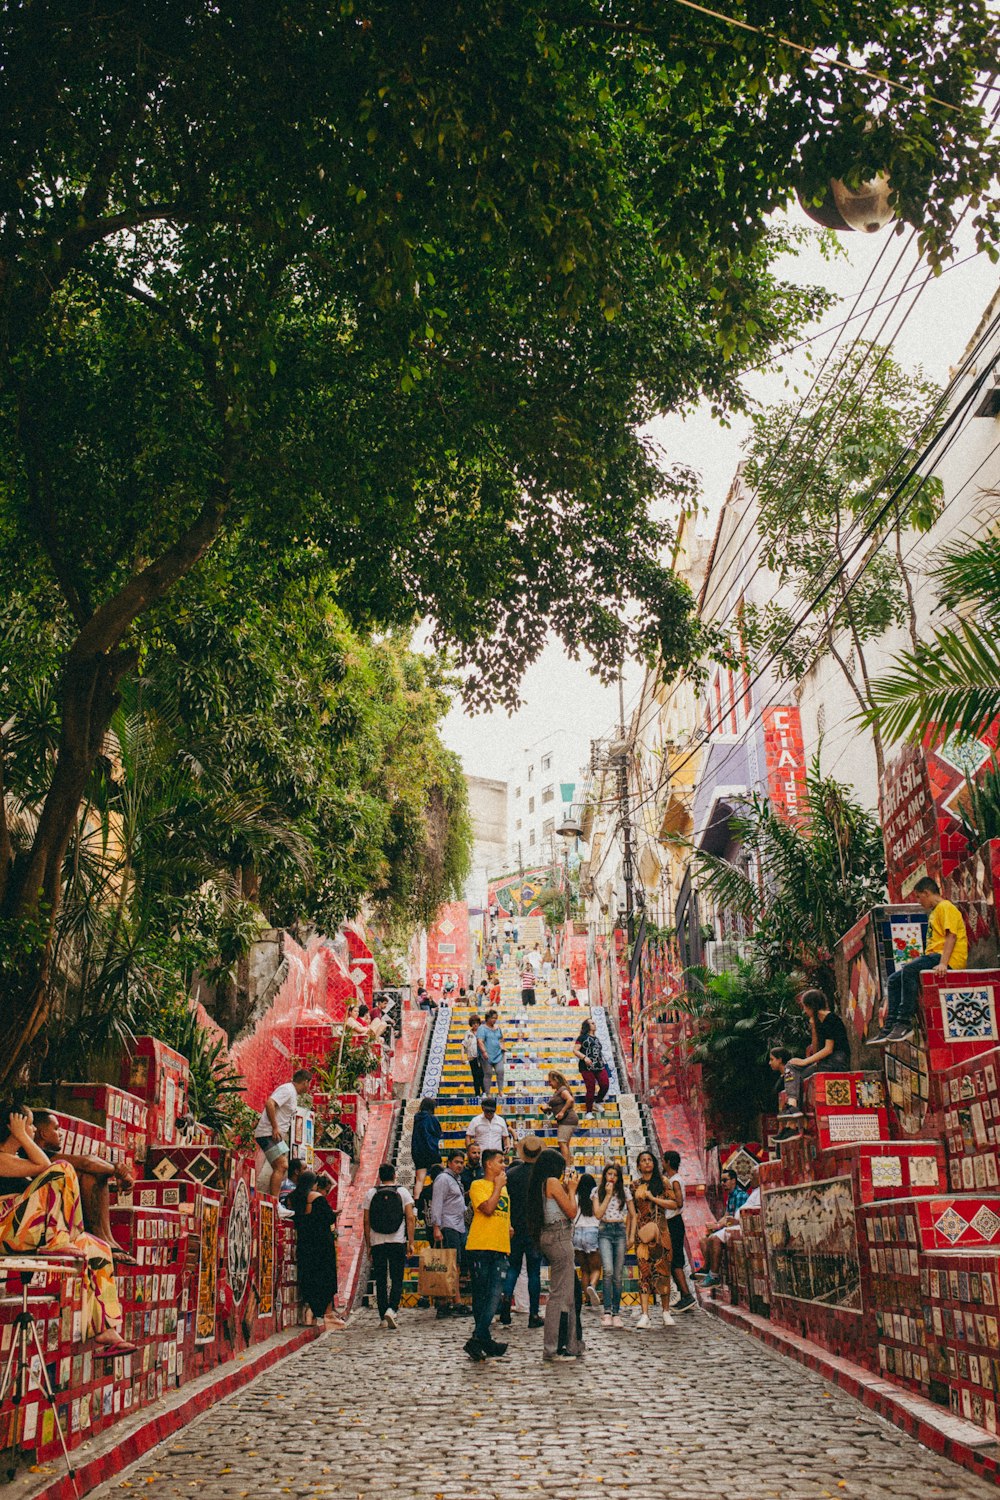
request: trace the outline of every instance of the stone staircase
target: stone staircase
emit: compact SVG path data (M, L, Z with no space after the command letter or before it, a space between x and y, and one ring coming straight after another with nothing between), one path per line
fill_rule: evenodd
M622 1163L629 1177L633 1174L636 1156L648 1143L637 1102L631 1094L621 1094L604 1009L538 1005L524 1008L520 1004L520 981L512 965L502 979L501 1021L507 1050L505 1091L500 1106L514 1140L534 1132L550 1146L558 1145L549 1117L540 1110L551 1094L544 1078L552 1068L564 1073L577 1095L580 1125L573 1141L575 1165L598 1177L606 1162ZM412 1188L414 1176L410 1143L414 1118L422 1097L437 1097L437 1116L443 1127L442 1154L452 1145L463 1145L468 1121L480 1110L460 1041L468 1025L468 1010L443 1008L437 1013L420 1092L406 1102L396 1160L399 1182ZM583 1118L584 1099L573 1045L583 1019L593 1020L606 1057L611 1061L609 1094L588 1119ZM634 1305L639 1299L633 1256L629 1256L622 1305ZM408 1266L403 1305L414 1306L417 1301L416 1260ZM425 1242L428 1232L418 1224L418 1242ZM543 1270L543 1294L548 1274Z

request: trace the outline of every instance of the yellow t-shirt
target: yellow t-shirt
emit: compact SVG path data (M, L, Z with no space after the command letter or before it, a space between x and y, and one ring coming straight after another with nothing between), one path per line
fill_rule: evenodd
M492 1196L493 1184L485 1178L472 1182L469 1192L470 1203L475 1211L468 1232L466 1243L466 1250L487 1250L510 1254L510 1205L507 1190L503 1190L492 1214L488 1215L479 1211L479 1206Z
M965 967L968 959L968 945L965 924L962 915L955 905L947 900L941 899L930 913L926 951L930 954L943 952L946 937L948 933L954 933L956 941L949 962L949 969L961 969Z

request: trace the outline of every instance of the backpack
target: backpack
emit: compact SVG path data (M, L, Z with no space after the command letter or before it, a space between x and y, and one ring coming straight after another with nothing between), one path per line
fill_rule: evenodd
M405 1212L402 1198L396 1186L378 1187L369 1207L369 1221L371 1230L378 1234L387 1235L395 1234L403 1225L405 1220Z

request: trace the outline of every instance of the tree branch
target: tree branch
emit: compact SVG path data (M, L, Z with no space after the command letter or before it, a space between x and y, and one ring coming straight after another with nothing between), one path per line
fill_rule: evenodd
M105 653L117 646L134 620L152 604L165 595L173 585L191 569L209 549L219 534L230 506L228 482L220 481L217 491L204 505L197 518L175 543L121 588L117 594L98 607L83 627L67 658L69 666L97 653Z
M42 456L45 450L36 424L22 392L18 396L18 424L30 502L30 523L42 548L49 560L56 581L78 626L84 625L93 612L86 585L75 567L63 555L59 546L55 511L49 479Z

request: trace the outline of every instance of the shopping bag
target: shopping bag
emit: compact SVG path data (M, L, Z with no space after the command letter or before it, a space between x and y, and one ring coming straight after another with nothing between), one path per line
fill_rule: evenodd
M458 1254L456 1250L430 1245L420 1247L418 1265L418 1295L434 1298L458 1299L459 1291Z

